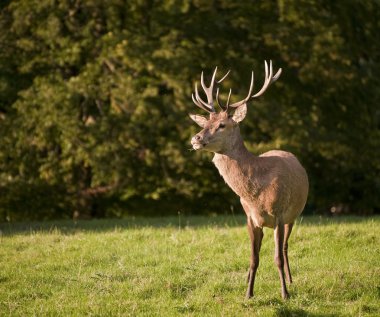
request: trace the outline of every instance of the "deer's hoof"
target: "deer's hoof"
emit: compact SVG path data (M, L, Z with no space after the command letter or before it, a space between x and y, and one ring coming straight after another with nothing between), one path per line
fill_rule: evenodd
M249 290L247 290L245 298L248 300L249 299L253 297L253 291Z

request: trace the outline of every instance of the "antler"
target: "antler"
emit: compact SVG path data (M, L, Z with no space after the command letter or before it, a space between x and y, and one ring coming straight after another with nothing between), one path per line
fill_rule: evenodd
M254 82L254 73L252 70L250 89L249 87L249 92L246 98L229 106L235 108L240 106L245 103L251 98L256 98L260 96L267 90L269 86L273 83L280 77L282 71L281 67L273 77L273 73L272 62L270 59L269 68L269 75L268 72L268 65L267 61L263 61L265 62L265 80L263 85L259 92L253 95L251 95L253 90Z
M232 91L232 89L230 89L227 101L225 106L221 105L220 101L219 100L219 87L217 88L216 97L216 101L218 105L223 111L227 111L228 109L228 104L229 104ZM229 69L225 76L223 76L223 78L218 81L218 85L220 83L229 75L230 71Z
M197 83L195 83L195 94L192 94L192 99L195 104L202 109L207 111L211 113L216 112L213 100L213 93L216 75L217 71L217 67L216 67L213 74L209 87L208 88L204 82L204 75L202 70L201 77L201 85L206 95L207 99L207 103L199 96L198 87ZM229 71L216 83L221 83L228 75L230 71ZM217 103L222 109L224 108L220 106L218 98L218 94L219 88L218 88L216 97L217 99Z
M201 77L201 85L207 97L207 103L199 96L197 83L195 83L195 97L192 93L192 98L194 103L201 108L211 113L211 112L215 112L215 109L213 103L213 95L212 97L213 92L213 88L215 80L216 73L217 71L217 67L216 67L213 74L210 85L209 87L206 86L204 82L204 75L202 70Z
M250 86L248 94L246 98L242 100L229 105L232 90L230 89L227 101L225 105L222 105L219 100L219 88L217 88L216 93L216 103L223 111L227 111L229 107L235 108L240 106L245 103L251 98L256 98L262 95L268 88L268 87L280 77L282 71L281 67L273 77L272 60L269 64L269 68L267 61L263 61L265 62L265 78L264 83L262 87L256 94L252 95L254 84L254 73L252 70L251 81ZM202 109L210 113L216 113L213 98L213 92L217 70L217 67L216 67L212 76L211 82L208 88L204 82L204 75L202 70L201 77L201 85L207 97L207 103L199 96L198 87L197 83L195 83L195 92L192 96L192 99L195 104ZM219 84L229 75L230 71L228 71L217 83Z

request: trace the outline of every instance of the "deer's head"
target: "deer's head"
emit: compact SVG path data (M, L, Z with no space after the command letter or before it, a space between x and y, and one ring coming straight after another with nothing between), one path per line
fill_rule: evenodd
M230 90L226 104L222 105L219 100L219 87L216 91L216 103L222 111L216 112L213 98L214 86L216 78L217 68L215 68L210 85L207 87L204 82L203 71L201 77L201 85L207 97L207 103L199 96L197 84L195 84L195 93L191 95L193 102L199 107L209 113L209 118L199 115L190 115L191 119L195 121L199 126L203 128L199 133L192 137L191 142L194 150L204 150L218 153L222 153L233 148L234 141L240 134L238 124L245 118L247 111L247 102L252 98L256 98L262 95L270 85L280 77L281 73L281 67L273 77L272 61L268 64L265 60L265 80L262 87L257 93L252 95L254 83L254 73L252 70L251 82L248 94L246 98L230 105L231 89ZM229 72L216 83L220 83L228 76Z

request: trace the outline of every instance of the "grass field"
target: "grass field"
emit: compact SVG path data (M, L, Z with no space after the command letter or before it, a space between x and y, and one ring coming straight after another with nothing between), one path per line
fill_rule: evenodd
M246 277L249 261L249 247L248 236L243 217L192 217L147 219L133 218L122 220L102 220L78 222L67 222L0 225L0 316L234 316L380 316L380 218L328 218L308 217L300 218L293 231L290 241L289 254L294 282L289 288L291 299L285 302L281 299L278 273L273 261L273 230L266 229L255 287L255 298L245 301Z

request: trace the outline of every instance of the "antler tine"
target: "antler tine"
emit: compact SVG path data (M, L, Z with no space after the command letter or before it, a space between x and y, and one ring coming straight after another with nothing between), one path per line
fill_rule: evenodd
M201 85L207 97L208 105L209 106L212 108L213 112L215 112L215 110L213 102L213 91L215 80L216 75L217 71L217 67L216 67L213 74L209 87L206 86L204 82L204 75L202 70L201 77Z
M216 93L216 101L218 105L223 111L227 111L229 106L229 103L231 95L232 89L229 90L229 93L227 101L226 106L221 105L220 101L219 100L219 88L218 86Z
M215 112L215 110L213 106L214 105L210 105L204 101L202 99L199 95L197 84L196 82L195 87L195 98L198 102L200 104L205 108L208 109L205 111L211 112Z
M251 77L251 81L250 85L249 92L246 98L229 106L230 107L235 108L240 106L246 102L251 98L252 91L254 86L254 72L252 71Z
M252 98L255 98L261 96L267 89L271 83L272 83L279 78L277 77L274 81L273 78L273 71L272 62L270 59L269 74L268 73L268 64L266 60L265 63L265 80L263 85L259 92L252 96ZM277 71L276 76L278 73ZM279 76L281 73L280 71L280 73Z
M216 102L219 107L223 110L225 110L224 105L223 107L219 101L219 88L218 86L216 93Z
M280 76L282 72L282 68L281 67L273 77L271 81L271 83L274 83Z
M218 84L222 82L226 77L227 79L228 74L229 76L230 70L228 70L228 72L218 81L217 82Z
M211 113L212 111L208 108L207 108L200 103L194 96L194 94L192 94L192 99L195 105L196 105L203 110L204 110Z
M227 102L225 106L222 106L220 102L219 101L219 86L217 89L216 96L216 100L218 105L223 111L227 111L228 109L231 93L232 90L230 89L228 98ZM230 72L230 70L228 70L226 74L219 80L217 82L219 85L225 79L226 79Z
M254 73L252 70L251 78L251 82L249 92L247 96L244 100L244 101L248 101L251 96L253 90L254 84Z
M227 101L226 107L228 110L231 95L232 91L231 87L230 89Z

